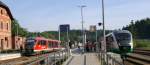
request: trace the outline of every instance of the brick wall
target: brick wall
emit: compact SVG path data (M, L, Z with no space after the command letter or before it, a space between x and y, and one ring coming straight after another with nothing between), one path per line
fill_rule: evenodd
M11 21L10 17L7 12L5 8L1 7L0 8L0 50L5 50L12 49L11 36Z

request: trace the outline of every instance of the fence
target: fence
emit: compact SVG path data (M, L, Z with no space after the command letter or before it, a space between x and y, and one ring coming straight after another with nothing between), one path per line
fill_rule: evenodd
M102 52L97 52L97 56L101 63L101 65L124 65L123 62L122 60L121 62L116 59L118 58L112 57L112 55Z
M69 57L69 54L67 50L63 50L59 51L51 53L41 55L37 55L37 57L40 59L37 59L37 60L30 63L25 64L28 65L61 65L63 62L64 61Z

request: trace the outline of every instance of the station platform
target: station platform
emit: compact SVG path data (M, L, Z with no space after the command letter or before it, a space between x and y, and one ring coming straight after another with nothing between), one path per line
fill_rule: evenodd
M93 53L83 53L85 54L81 53L82 52L78 49L75 50L73 50L70 58L65 62L64 63L63 65L101 65L100 62L100 61L96 55L96 53L91 52Z
M21 57L21 54L19 53L13 53L5 54L7 53L4 54L0 53L0 61L5 60L16 58Z

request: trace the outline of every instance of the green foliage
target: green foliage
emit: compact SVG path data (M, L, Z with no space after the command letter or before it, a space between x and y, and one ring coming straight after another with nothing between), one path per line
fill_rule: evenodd
M134 39L134 48L140 48L138 47L143 48L150 48L150 40L146 39Z
M147 38L145 39L150 38L150 29L149 31L150 27L150 18L145 18L147 19L143 19L141 20L135 21L135 24L133 21L128 25L125 27L123 27L123 30L128 30L132 33L134 38Z
M16 19L12 21L12 25L11 23L12 29L11 28L12 32L12 36L17 36L18 35L24 37L26 37L28 33L28 31L24 28L21 27ZM17 33L17 31L18 31L18 32Z
M43 32L28 32L27 38L28 37L33 37L40 36L51 39L57 39L58 40L59 39L58 36L59 38L58 34L59 36L58 31L45 31ZM82 31L80 30L70 30L69 33L69 37L70 41L75 41L82 42ZM96 37L94 36L96 36L95 33L96 32L92 32L86 31L87 39L87 40L92 41L94 42ZM60 37L61 41L67 41L67 33L65 32L61 32ZM98 30L97 33L98 31L97 35L98 33L98 40L102 35L102 30ZM111 31L106 31L106 34L109 32Z
M51 39L57 39L58 41L59 37L58 39L59 36L58 31L51 31L37 32L29 32L25 29L20 26L17 20L13 20L12 23L12 36L17 36L18 35L24 37L35 37L40 36ZM82 31L80 30L70 30L69 33L69 38L71 42L74 41L82 42ZM96 41L96 38L95 40L96 36L95 32L91 32L86 30L87 40L95 42L93 41ZM60 37L61 41L67 41L67 33L65 32L61 32ZM98 30L97 32L98 38L99 39L102 35L102 30ZM106 29L106 34L111 31L107 30ZM17 32L18 30L18 34Z
M147 19L138 20L134 22L133 21L128 25L125 27L123 27L123 30L128 30L133 34L134 40L134 46L133 44L134 48L138 48L136 47L140 48L138 47L143 48L143 47L146 48L150 48L150 40L147 39L150 39L150 29L149 31L150 27L150 18L145 18Z

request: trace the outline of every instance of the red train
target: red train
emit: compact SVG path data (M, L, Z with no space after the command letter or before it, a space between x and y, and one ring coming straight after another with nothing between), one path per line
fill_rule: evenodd
M25 46L25 48L26 49L22 50L22 55L28 56L26 55L32 55L44 53L48 53L54 51L58 51L56 50L64 49L60 46L61 42L57 40L48 39L41 37L33 37L35 38L31 37L29 38L27 38Z

